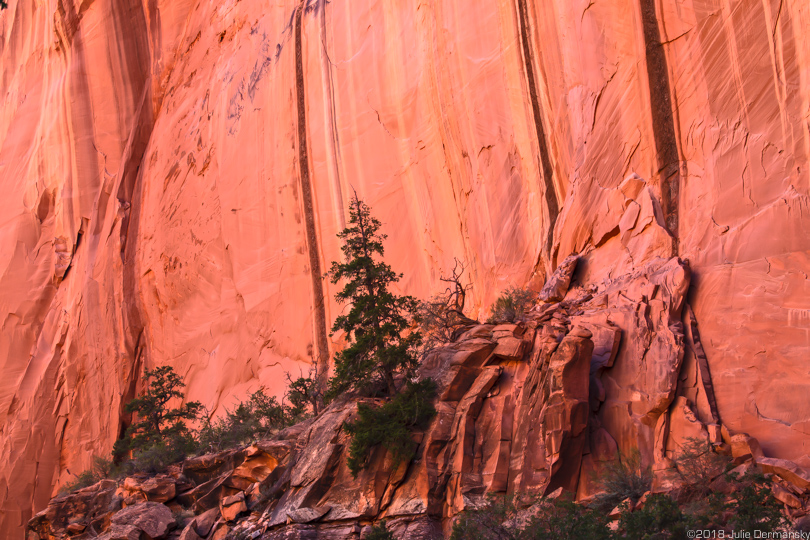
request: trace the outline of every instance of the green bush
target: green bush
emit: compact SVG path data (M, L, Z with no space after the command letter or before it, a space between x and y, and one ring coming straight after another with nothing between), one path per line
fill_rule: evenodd
M681 448L680 452L674 460L678 473L684 484L683 491L690 497L700 497L708 495L711 491L710 486L711 481L726 471L731 460L726 456L715 453L708 441L695 438L687 438Z
M776 531L788 524L782 510L782 504L774 496L770 488L770 481L761 473L755 470L750 470L743 475L729 473L729 477L734 484L733 498L724 506L730 516L728 526L736 530L759 530Z
M494 540L519 538L519 529L508 522L514 519L518 512L515 495L495 494L489 494L486 504L480 507L467 510L457 516L452 529L450 540Z
M75 476L73 480L63 485L59 490L60 493L69 493L92 485L104 479L118 476L120 471L113 462L102 457L93 455L91 467Z
M489 496L487 504L480 508L467 511L458 516L453 526L451 540L499 540L503 539L524 540L611 540L613 534L608 528L606 514L582 505L574 503L570 498L546 499L527 496L505 495ZM520 501L536 502L531 507L521 510L516 503Z
M192 421L197 419L202 406L199 402L189 402L170 409L169 404L174 399L183 399L184 395L178 390L185 386L171 366L163 366L144 372L144 379L148 384L143 394L127 403L125 407L126 412L135 414L136 421L127 429L123 438L116 441L113 450L113 457L118 461L124 460L131 456L134 460L134 466L139 470L151 470L163 463L167 464L181 459L188 453L194 450L195 444L193 433L186 425L186 421Z
M232 411L227 411L224 417L214 420L205 420L199 432L197 448L198 453L216 452L224 449L239 446L257 440L268 437L279 429L288 425L288 417L283 406L278 403L275 397L266 395L263 388L249 395L249 399L245 402L240 402Z
M453 526L451 540L678 540L686 538L689 530L723 531L727 536L730 530L744 530L779 531L788 525L780 505L771 492L768 479L758 472L749 472L742 476L727 473L732 495L710 491L690 491L695 500L683 507L669 494L656 494L648 495L642 508L631 511L626 502L604 505L611 509L618 506L622 512L615 531L608 527L607 512L597 504L590 507L574 503L569 499L534 499L535 503L522 511L516 501L532 501L532 497L511 495L490 496L488 503L480 508L468 510L457 516ZM640 466L638 457L632 454L613 466L608 476L608 483L614 490L613 499L635 499L634 495L644 490L648 472ZM704 453L687 451L682 454L686 460L703 460ZM714 474L714 464L707 469L709 477Z
M609 512L623 501L629 498L635 502L646 492L650 490L652 483L652 474L651 467L643 467L640 452L634 448L630 453L620 455L618 459L607 463L597 478L597 482L604 492L596 497L594 504L600 510Z
M642 509L631 512L625 511L621 514L617 538L631 540L665 540L669 539L678 540L687 538L686 531L695 527L694 520L685 515L674 500L666 494L653 494L648 497Z
M358 418L353 422L345 423L346 430L352 437L349 452L348 466L351 472L355 477L366 465L373 447L383 444L392 454L395 468L402 460L411 460L417 445L412 439L411 430L427 428L436 411L431 402L436 392L436 385L430 378L422 381L413 383L409 382L404 389L391 400L376 408L363 403L358 404Z
M196 445L192 435L176 436L166 442L160 442L154 443L144 448L140 448L133 451L132 459L123 466L128 473L137 472L156 474L165 471L169 465L180 462L188 455L193 453Z
M608 521L605 513L575 503L566 497L544 502L536 514L521 532L519 538L529 540L610 540L612 536L611 532L607 527Z
M527 288L519 288L511 285L507 290L503 292L490 309L491 314L486 323L493 324L518 322L523 319L530 309L536 303L537 295L535 292Z
M370 532L365 538L365 540L396 540L392 532L388 531L385 521L382 521L378 524L373 526Z
M286 423L290 425L297 423L306 419L311 415L317 416L323 403L323 395L318 381L319 377L317 368L315 368L313 373L306 377L301 376L294 380L287 373L288 386L286 397L290 404L285 407Z

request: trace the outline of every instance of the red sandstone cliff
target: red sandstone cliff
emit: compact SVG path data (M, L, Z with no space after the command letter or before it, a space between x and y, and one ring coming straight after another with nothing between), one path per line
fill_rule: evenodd
M585 253L578 279L585 286L638 269L658 256L688 259L691 269L690 303L698 322L720 416L727 428L756 436L766 454L810 465L810 381L807 364L810 287L806 274L810 257L810 7L803 1L515 0L511 2L231 1L218 2L125 0L14 2L0 14L0 187L0 536L10 536L47 503L57 484L88 465L92 453L107 453L121 426L122 405L136 393L136 376L143 367L170 362L187 380L189 396L215 409L261 384L280 392L283 371L303 369L332 347L326 331L337 310L321 269L339 255L336 233L344 224L346 198L355 187L387 224L389 263L406 274L406 292L426 297L456 255L470 261L476 308L485 308L508 284L541 283L568 253Z

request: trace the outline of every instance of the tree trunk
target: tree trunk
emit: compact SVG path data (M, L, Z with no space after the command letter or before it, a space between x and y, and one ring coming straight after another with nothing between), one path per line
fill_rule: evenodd
M393 374L386 370L385 369L384 375L387 386L388 394L392 397L396 395L396 388L394 379Z

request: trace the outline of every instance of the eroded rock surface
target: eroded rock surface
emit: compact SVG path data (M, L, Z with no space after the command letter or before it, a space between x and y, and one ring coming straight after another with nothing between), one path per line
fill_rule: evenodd
M142 368L171 363L188 383L188 396L216 412L262 385L280 395L286 371L297 373L335 349L327 330L339 310L322 270L340 255L335 233L345 225L347 198L354 188L386 223L388 263L405 274L404 291L422 298L445 288L438 280L458 256L468 262L476 318L509 284L541 286L569 253L580 254L575 279L590 286L638 270L658 257L689 259L693 277L689 301L700 327L701 352L685 352L689 387L682 389L699 420L756 437L766 455L799 462L810 454L807 362L810 285L810 222L809 203L810 17L805 0L598 2L564 0L466 1L262 1L128 0L84 2L12 0L0 14L0 188L0 537L14 536L93 455L106 455L128 421L122 406L138 392ZM640 377L636 387L616 387L607 367L593 367L590 407L617 443L641 436L654 439L657 456L671 449L658 433L685 420L663 417L671 391L672 350L690 331L664 325L660 302L646 293L623 300L619 289L610 300L615 319L578 321L593 334L595 353L606 357L614 325L624 328L621 341L649 352L616 365ZM712 376L717 419L705 418L701 384L706 365ZM550 472L527 464L513 473L532 485ZM483 482L503 482L502 457L488 463ZM472 395L463 408L472 416L481 404ZM632 322L634 308L649 310L650 318ZM506 376L521 380L520 368L503 366ZM621 403L636 392L643 397L629 409ZM245 488L234 479L221 492ZM548 349L561 333L545 333Z
M294 538L328 539L364 537L370 525L385 519L398 538L440 539L448 535L454 515L484 502L489 493L533 493L556 497L566 493L584 501L599 492L593 480L608 462L636 451L654 473L653 491L675 490L679 480L673 459L690 439L703 440L738 463L737 473L754 466L774 478L773 493L794 520L804 516L810 504L810 470L794 462L766 456L755 437L729 430L716 416L710 375L699 368L699 324L685 300L691 277L689 266L678 258L654 260L638 270L594 286L566 286L560 303L536 305L518 324L477 325L460 332L461 338L427 354L419 374L437 381L436 416L427 431L413 434L420 446L413 460L395 466L385 447L374 448L368 467L354 479L347 467L349 439L343 425L357 414L358 399L340 398L317 417L252 446L189 459L173 473L146 479L126 478L117 490L110 480L55 501L28 526L43 540L63 539L72 530L94 530L109 535L131 534L123 526L135 527L154 538L166 536L165 518L156 529L152 515L172 516L166 505L135 499L178 493L164 504L200 514L172 534L186 540L237 535L264 540ZM124 510L102 514L113 494L123 498ZM498 352L503 342L519 341L515 354Z

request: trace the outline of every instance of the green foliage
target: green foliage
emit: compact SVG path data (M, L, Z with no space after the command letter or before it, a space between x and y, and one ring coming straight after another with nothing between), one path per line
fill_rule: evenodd
M756 529L774 531L786 525L787 521L781 511L782 505L774 496L770 488L770 481L757 471L749 470L745 475L728 474L734 484L733 499L724 506L730 515L729 526L736 530L752 530Z
M694 520L685 515L674 500L666 494L653 494L648 497L642 509L633 512L623 511L620 521L617 538L632 540L665 540L669 539L678 540L687 538L686 531L693 528Z
M652 472L650 467L643 467L639 450L635 449L627 454L620 455L618 459L606 464L601 474L597 480L604 492L596 498L595 504L600 510L609 512L627 498L636 501L646 492L650 490L652 482Z
M454 524L450 540L499 540L503 539L520 540L610 540L613 534L607 527L607 519L604 513L575 503L568 498L552 499L534 499L535 504L523 510L519 509L516 502L524 497L500 495L491 496L484 507L461 514Z
M102 457L93 455L91 467L75 476L75 478L61 487L59 493L69 493L92 485L104 479L117 476L120 472L113 462Z
M729 531L779 531L788 525L779 502L773 496L767 479L761 473L749 472L742 476L727 473L731 496L709 490L705 492L691 491L695 499L691 505L681 506L668 494L648 494L642 508L631 511L626 501L619 505L621 513L615 532L608 526L607 513L595 505L591 507L574 503L569 499L536 499L534 505L525 504L522 511L516 502L528 498L516 496L491 496L488 504L478 509L468 510L457 516L450 540L678 540L686 538L688 530L722 531L726 536L718 534L710 537L729 537ZM632 499L633 486L647 473L638 465L636 457L623 459L624 467L616 466L612 473L617 483L625 487L623 493ZM681 457L686 460L702 460L704 456L700 451L692 452L688 447ZM692 445L692 450L700 450L700 445Z
M384 255L383 242L387 236L379 233L380 221L371 216L369 207L355 195L351 202L349 226L337 235L343 242L344 263L333 262L329 275L333 284L345 282L344 288L334 296L339 303L352 303L349 312L337 317L331 332L345 331L350 340L348 347L336 355L334 376L329 381L329 397L333 398L347 390L368 391L377 384L384 385L389 396L396 394L395 377L399 373L411 378L417 365L416 350L422 339L418 332L405 333L417 311L417 302L412 296L399 296L390 291L390 286L400 280L402 275L394 272L389 265L374 259Z
M215 452L225 449L249 443L253 441L268 437L276 431L290 423L287 411L273 396L267 396L262 388L250 395L248 401L239 403L233 410L227 411L224 417L214 420L205 419L198 435L198 453Z
M365 540L396 540L392 532L388 531L385 521L382 521L378 524L373 526L370 532L365 538Z
M508 522L517 516L516 496L499 494L489 496L486 504L480 507L463 512L455 519L450 540L494 540L519 538L519 526L511 526Z
M92 470L87 470L76 475L74 479L61 486L59 490L60 493L70 493L90 486L98 482L100 479L96 477Z
M507 290L503 292L490 309L491 313L487 323L491 324L519 322L526 314L536 301L537 295L534 291L526 288L519 288L511 285Z
M163 366L144 372L144 379L148 384L144 393L125 405L125 411L136 415L137 421L130 425L123 438L116 441L112 454L116 460L124 459L131 454L136 468L140 470L149 470L181 459L195 447L194 436L185 423L197 419L202 406L199 402L189 402L174 408L168 406L173 399L183 399L183 394L178 390L185 386L171 366Z
M690 437L682 444L680 452L674 460L679 475L683 481L685 494L693 497L698 496L706 496L710 491L709 483L725 471L730 463L730 459L714 452L708 441Z
M287 423L291 425L306 419L311 415L317 415L323 401L323 397L318 380L318 374L317 369L307 377L301 376L294 380L287 373L288 386L286 397L289 403L285 410L287 417Z
M356 477L360 470L366 465L372 449L381 443L392 455L395 467L403 460L411 460L417 445L412 439L411 431L415 429L426 429L436 412L431 400L435 396L436 388L435 384L430 378L419 382L409 382L403 391L391 400L376 408L363 403L358 405L358 417L354 422L346 423L345 428L352 437L349 453L348 465L352 474Z
M612 536L607 526L607 518L605 514L584 506L579 505L568 499L557 499L546 504L542 508L523 531L523 538L534 540L609 540Z

